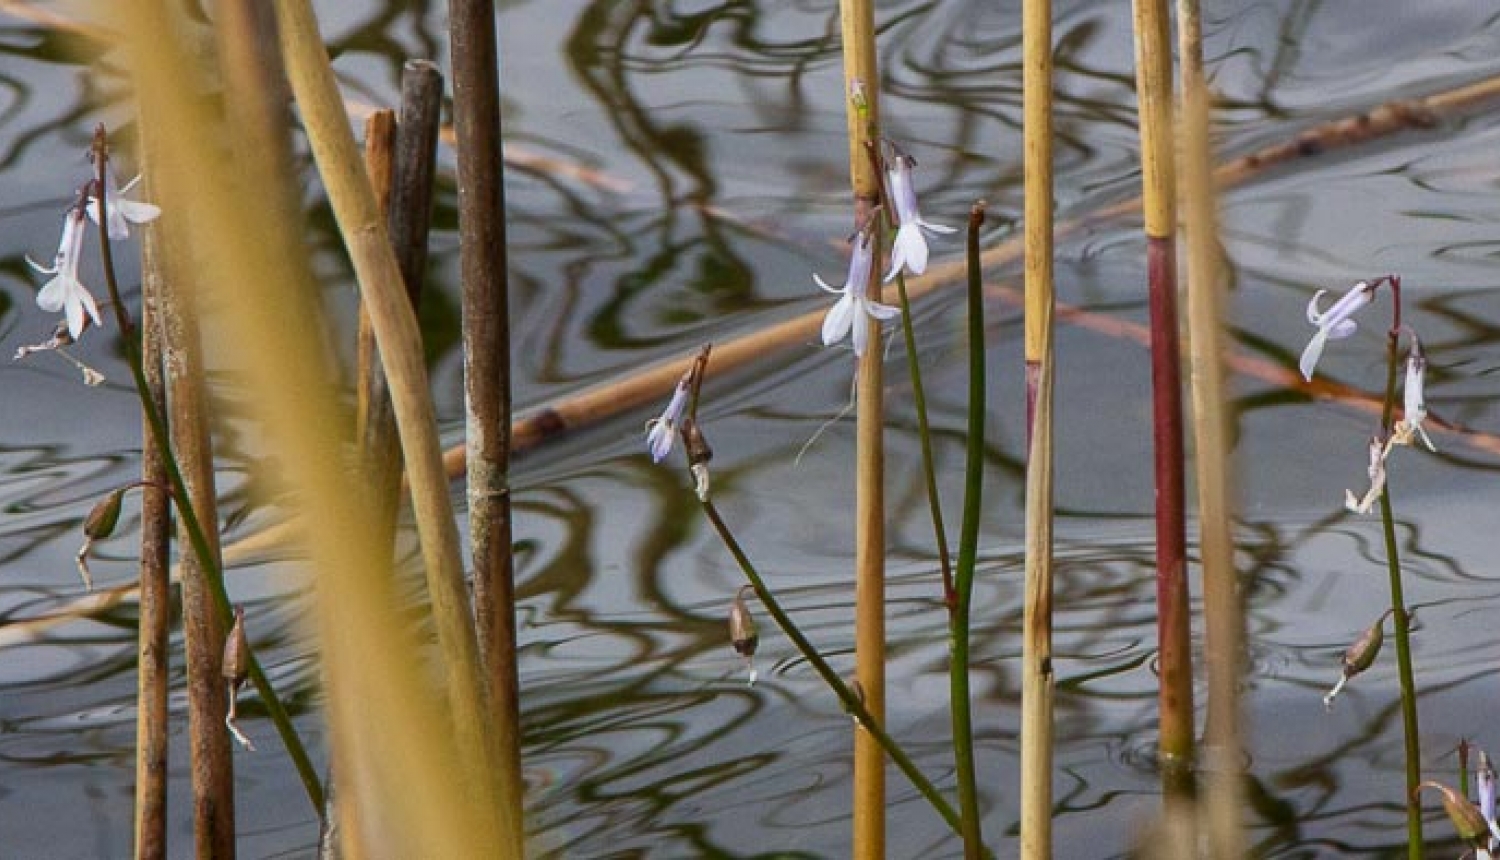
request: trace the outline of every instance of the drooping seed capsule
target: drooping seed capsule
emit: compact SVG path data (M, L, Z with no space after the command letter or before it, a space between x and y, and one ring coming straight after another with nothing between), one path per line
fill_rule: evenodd
M234 622L225 643L221 671L224 678L237 690L245 683L249 669L249 648L244 626L244 610L242 606L234 606Z
M1330 709L1335 698L1353 677L1369 668L1377 657L1383 644L1383 622L1388 613L1384 613L1346 650L1342 658L1342 673L1337 683L1324 697L1325 708Z
M1487 850L1490 833L1489 826L1478 808L1460 793L1445 785L1432 781L1424 781L1418 787L1418 792L1422 788L1434 788L1441 793L1443 806L1461 840L1471 848Z
M83 527L85 538L84 543L76 555L76 562L86 590L92 591L93 587L92 575L88 565L88 558L94 542L107 539L112 535L120 519L124 494L130 487L125 487L113 491L100 500L87 515Z
M729 627L731 643L735 651L743 657L748 669L748 684L753 686L758 678L753 658L758 646L758 634L755 620L744 600L745 593L754 589L748 585L740 588L732 602L729 614Z
M711 480L708 464L712 458L713 452L695 418L690 416L683 420L681 430L691 473L695 481L695 491L700 501L706 502L709 498L711 490Z
M237 697L248 677L250 662L249 646L244 626L244 608L237 605L234 609L234 623L226 640L223 655L221 673L226 682L228 701L225 725L237 742L248 751L255 751L254 745L237 725Z

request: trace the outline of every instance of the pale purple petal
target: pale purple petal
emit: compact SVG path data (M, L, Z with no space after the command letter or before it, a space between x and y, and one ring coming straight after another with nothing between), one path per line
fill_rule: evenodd
M1308 322L1315 326L1319 325L1323 314L1319 307L1322 297L1329 291L1325 290L1318 290L1307 305L1306 314Z
M920 274L925 271L928 258L928 248L920 227L915 221L904 221L898 229L892 249L890 270L884 280L887 282L892 281L903 266L914 274Z
M870 321L864 313L858 313L853 321L853 329L852 336L853 350L856 357L862 357L867 346L870 326ZM866 303L856 299L855 305L862 305Z
M658 420L653 422L647 437L647 446L654 463L659 463L668 456L672 448L676 437L675 428L671 422Z
M934 223L918 218L917 223L926 230L941 234L950 234L956 232L956 228L944 225Z
M830 346L840 341L849 331L853 323L856 309L856 300L855 296L846 292L830 309L825 316L822 327L822 340L825 346Z
M871 300L866 300L863 302L866 312L871 316L880 320L889 320L900 316L901 312L900 308Z
M60 274L46 282L36 295L36 303L41 310L51 313L62 311L66 303L69 293L67 278Z
M1316 365L1320 358L1328 337L1328 330L1324 328L1319 328L1307 345L1302 354L1299 363L1299 368L1306 381L1311 382Z
M1347 338L1356 332L1358 327L1357 323L1353 320L1349 319L1345 319L1324 327L1327 332L1327 336L1329 340L1335 340Z
M78 294L74 293L68 297L64 309L69 333L76 341L83 332L85 321L85 311L83 302L79 298Z

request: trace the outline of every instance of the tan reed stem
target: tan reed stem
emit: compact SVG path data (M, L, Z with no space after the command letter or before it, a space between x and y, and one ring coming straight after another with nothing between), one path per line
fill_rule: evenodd
M499 750L497 778L501 784L501 825L514 853L521 853L522 816L521 739L510 487L509 483L512 415L508 262L495 0L449 0L458 173L458 203L466 426L468 524L474 577L474 611L483 676L489 688L491 728Z
M1221 271L1210 139L1210 99L1203 62L1200 3L1196 0L1177 0L1178 44L1181 72L1180 152L1182 157L1182 197L1187 249L1187 301L1191 386L1199 513L1208 696L1203 755L1206 774L1205 810L1211 857L1227 860L1245 855L1241 827L1241 741L1239 691L1243 669L1243 617L1233 556L1234 465L1232 451L1234 420L1227 391L1225 360L1231 342L1225 332L1224 306L1225 274Z
M374 326L390 389L408 472L432 610L445 670L448 695L458 747L463 750L463 782L476 800L490 797L497 771L495 739L486 726L489 714L454 522L419 334L394 254L368 182L361 171L360 160L314 16L305 0L276 0L284 58L308 136ZM499 839L493 820L482 834Z
M167 812L169 741L170 628L172 617L170 545L171 539L171 494L149 490L141 494L141 539L137 669L137 731L134 824L134 860L164 860L168 855ZM160 329L160 305L166 290L159 226L151 223L142 230L142 296L141 319L143 368L149 391L162 415L167 410ZM167 486L166 469L158 446L142 445L142 481L158 486ZM149 176L153 158L145 149L152 144L154 134L142 129L144 199L154 199L154 185ZM151 439L149 421L143 417L142 439Z
M355 743L347 758L356 766L341 777L345 793L355 794L389 856L501 856L489 782L469 775L476 762L488 760L487 750L454 731L409 613L398 610L388 564L375 547L373 519L364 505L364 489L337 456L352 418L341 408L324 365L308 357L325 338L304 246L284 243L267 210L235 204L233 176L257 165L231 164L215 146L240 130L226 130L192 95L202 90L163 3L136 3L124 23L141 83L144 116L163 130L164 156L184 170L161 192L163 209L177 213L201 267L192 284L209 290L224 348L244 369L249 398L265 428L267 449L277 452L278 474L290 487L288 504L298 516L316 515L303 530L317 579L316 611L327 684L327 705L336 744ZM381 339L387 360L402 366L421 363L412 337L397 350L395 339ZM371 237L360 248L386 247L383 230L363 222L350 238ZM292 9L280 22L289 30L308 28ZM352 138L343 171L360 175ZM389 289L384 306L397 306L405 299ZM429 462L439 464L437 446L428 438ZM273 178L250 175L250 181L271 182Z
M359 440L362 458L367 468L378 468L380 461L372 448L370 435L377 432L371 415L378 410L382 397L388 404L389 398L386 389L373 328L367 311L362 304L359 309L356 338L355 403L355 438ZM394 169L394 155L397 126L395 112L389 109L377 109L365 116L362 150L365 170L378 207L383 214L388 216ZM371 478L378 497L383 482ZM394 508L391 512L392 528L395 514Z
M1050 860L1052 853L1053 672L1051 667L1052 519L1052 421L1051 406L1054 293L1053 63L1051 0L1027 0L1023 5L1023 164L1025 189L1023 246L1025 287L1024 342L1026 393L1027 484L1025 504L1025 600L1023 632L1021 752L1021 856L1025 860Z
M885 711L885 642L882 353L879 328L876 320L861 317L853 323L870 327L872 346L859 361L857 374L855 508L855 625L856 675L871 716L884 727ZM879 179L866 152L878 128L878 84L872 0L839 0L851 183L854 197L856 230L867 223L879 194ZM885 767L883 751L867 730L855 729L852 857L867 860L885 857ZM880 299L880 266L872 266L868 296Z
M1149 298L1152 339L1151 355L1155 475L1159 693L1159 751L1167 793L1191 791L1178 783L1191 778L1194 737L1190 612L1186 568L1184 452L1175 250L1176 210L1172 106L1173 96L1169 9L1166 0L1134 0L1134 25Z

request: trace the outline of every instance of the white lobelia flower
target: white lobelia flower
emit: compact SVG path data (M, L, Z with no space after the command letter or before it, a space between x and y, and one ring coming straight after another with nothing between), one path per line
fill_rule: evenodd
M846 284L839 288L831 287L815 273L812 278L823 290L842 296L823 318L822 339L825 346L832 346L851 332L855 356L863 356L868 340L868 327L866 317L884 321L900 315L900 309L871 300L866 294L873 264L873 242L871 233L868 228L855 235Z
M1373 301L1375 285L1363 280L1357 283L1326 312L1320 312L1319 303L1328 290L1320 290L1314 295L1307 308L1307 320L1319 328L1302 353L1299 366L1304 378L1310 382L1316 365L1327 341L1345 338L1353 334L1358 328L1351 316Z
M1420 438L1430 451L1437 452L1436 448L1422 425L1427 415L1425 403L1425 374L1427 362L1418 338L1413 332L1410 337L1411 346L1407 357L1403 391L1404 399L1403 419L1394 427L1393 442L1400 444L1412 444L1415 438Z
M675 442L677 435L676 427L687 404L689 391L686 375L678 384L667 406L659 417L647 422L647 446L654 463L659 463L668 456Z
M112 241L129 238L129 223L141 224L155 219L161 214L160 208L147 202L129 199L125 195L141 180L139 175L121 189L118 185L113 168L107 166L105 172L106 194L106 204L108 220L107 234ZM95 224L99 223L99 200L91 196L89 200L88 215Z
M929 255L924 231L939 234L955 233L955 228L925 221L920 214L911 173L916 164L915 159L895 147L887 172L887 190L895 210L898 228L892 247L891 265L885 281L891 281L903 266L914 275L925 271Z
M1497 780L1496 773L1487 754L1480 749L1478 767L1474 773L1479 797L1479 808L1490 830L1493 840L1500 840L1500 825L1496 818L1496 798Z
M37 292L36 301L41 310L54 313L60 311L64 313L70 337L76 340L88 325L84 315L95 325L103 325L93 297L79 279L78 270L85 230L84 212L76 205L66 213L59 247L52 267L44 267L27 257L27 263L38 272L54 276Z

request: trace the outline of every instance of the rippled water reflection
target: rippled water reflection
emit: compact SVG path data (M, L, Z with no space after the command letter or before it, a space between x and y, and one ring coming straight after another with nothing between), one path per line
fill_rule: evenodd
M829 0L622 3L554 0L501 4L503 74L510 145L584 170L510 169L519 405L528 406L821 305L808 276L843 272L837 240L849 230L835 4ZM844 856L850 750L845 716L781 635L762 623L761 680L753 689L724 638L724 615L739 574L702 522L678 472L649 466L639 445L643 414L625 414L519 459L517 478L526 765L538 849L565 857ZM1325 715L1321 701L1343 646L1385 608L1378 525L1339 512L1343 488L1361 483L1369 413L1294 393L1260 375L1237 376L1244 518L1237 549L1250 609L1251 842L1271 857L1375 856L1402 845L1400 730L1393 668L1380 663ZM1477 434L1497 431L1497 122L1484 111L1356 149L1280 168L1224 198L1225 249L1235 277L1233 320L1239 354L1291 368L1307 334L1302 308L1315 289L1390 270L1406 276L1408 314L1430 352L1429 408ZM1158 806L1152 762L1155 697L1148 374L1140 345L1092 326L1059 330L1057 822L1059 857L1122 856ZM1294 3L1214 4L1205 19L1221 150L1237 155L1344 113L1500 72L1500 26L1483 3ZM841 669L851 664L850 422L835 423L798 463L798 450L848 399L849 356L810 343L709 383L719 504L810 634ZM130 843L134 604L130 602L6 648L0 662L0 840L60 857L124 856ZM882 3L880 19L886 128L919 156L926 215L955 224L977 196L998 216L987 241L1010 234L1019 205L1019 41L1017 3ZM1427 774L1451 780L1457 738L1500 746L1486 707L1496 639L1482 621L1494 607L1495 448L1444 432L1439 455L1403 455L1392 478L1416 631ZM0 417L0 637L75 596L77 525L98 493L135 470L140 432L128 391L85 389L63 363L37 360L3 367L7 407ZM55 34L0 12L0 326L8 350L46 330L22 255L46 256L94 120L132 132L124 79L103 37ZM992 407L983 570L977 589L975 689L987 831L1003 856L1015 840L1020 598L1020 318L1013 302L990 305ZM891 725L926 772L948 787L944 631L919 478L908 385L890 373ZM1138 184L1128 4L1058 3L1059 210L1071 216L1133 195ZM390 104L403 59L444 54L441 3L321 3L330 44L351 98ZM316 667L298 623L306 581L293 559L266 555L234 571L230 589L248 603L262 657L318 745ZM1069 236L1058 246L1059 299L1117 321L1145 319L1139 227L1120 221ZM246 857L306 856L316 832L289 765L272 745L236 759ZM941 465L956 505L963 439L960 305L942 292L917 309ZM452 173L440 190L425 329L449 439L461 433ZM217 376L228 538L252 533L271 517L253 498L255 438L228 367ZM957 856L946 830L898 775L891 778L892 857ZM1327 377L1370 391L1381 382L1379 324L1324 357ZM348 311L351 293L327 219L309 195L331 308ZM174 838L187 845L185 743L174 747ZM105 545L100 580L129 577L129 541ZM94 337L79 355L124 380L114 344ZM246 702L248 732L270 736L256 703Z

